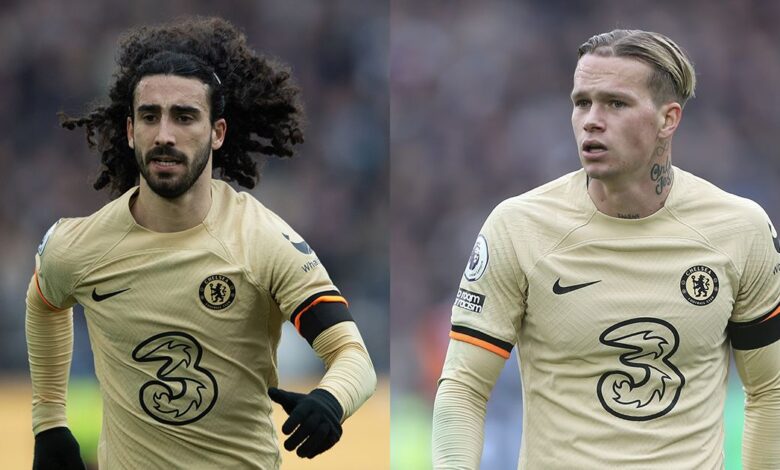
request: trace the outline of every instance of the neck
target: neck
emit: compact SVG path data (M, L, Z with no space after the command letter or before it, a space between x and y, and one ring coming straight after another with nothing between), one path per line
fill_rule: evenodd
M130 209L135 220L139 225L156 232L176 232L186 230L202 223L209 211L212 201L210 180L211 181L210 173L204 173L209 178L199 178L191 188L182 195L174 199L166 199L154 193L142 177L138 194Z
M658 158L654 158L648 167L629 179L623 174L619 178L605 179L589 179L588 192L597 209L607 215L618 218L635 219L643 218L652 215L664 206L674 180L670 149L666 148Z

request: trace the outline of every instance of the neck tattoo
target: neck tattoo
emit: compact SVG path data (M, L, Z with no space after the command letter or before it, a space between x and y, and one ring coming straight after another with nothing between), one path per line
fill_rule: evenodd
M639 214L628 214L618 213L617 216L618 218L625 219L638 219L640 218Z
M666 187L671 185L673 178L673 173L671 167L670 157L667 157L666 161L663 165L657 163L652 166L650 174L651 180L656 183L655 191L657 195L661 195ZM662 155L665 151L667 147L667 141L661 141L655 149L654 154L658 156Z

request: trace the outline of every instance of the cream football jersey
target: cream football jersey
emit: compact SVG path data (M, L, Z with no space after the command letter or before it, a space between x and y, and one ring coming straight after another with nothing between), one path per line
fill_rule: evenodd
M739 333L741 327L777 316L780 297L780 243L766 214L756 203L727 193L675 167L675 181L664 207L647 218L631 220L610 217L598 211L587 194L586 173L577 171L520 196L506 200L495 209L482 228L465 271L453 308L451 338L472 343L507 358L516 344L523 387L523 431L519 468L526 469L618 468L623 469L714 469L723 467L723 410L726 390L730 343L737 349L756 349L779 339Z
M277 384L276 355L283 321L291 320L310 344L321 331L336 323L350 319L344 301L310 246L276 215L246 193L238 193L221 181L212 181L212 206L202 224L177 233L155 233L136 224L128 208L136 191L135 187L88 218L61 219L50 231L36 256L36 278L40 295L52 310L64 309L76 303L83 305L104 405L99 452L100 468L116 469L187 468L279 468L280 458L266 389Z

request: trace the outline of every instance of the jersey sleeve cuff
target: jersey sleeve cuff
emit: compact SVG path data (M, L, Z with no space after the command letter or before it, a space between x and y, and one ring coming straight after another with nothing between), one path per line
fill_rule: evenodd
M299 333L312 345L316 337L326 329L338 323L353 320L348 309L348 301L337 291L325 291L310 296L295 309L290 319Z
M474 329L458 325L453 325L449 335L450 338L471 344L487 350L505 359L509 359L513 346L511 343L498 339Z
M737 350L749 350L761 348L769 345L780 339L780 303L772 311L758 318L748 322L728 322L728 330L732 347Z

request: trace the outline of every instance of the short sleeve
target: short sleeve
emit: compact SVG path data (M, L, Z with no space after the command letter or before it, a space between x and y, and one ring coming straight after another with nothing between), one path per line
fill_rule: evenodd
M508 231L505 221L506 213L503 205L499 205L489 216L478 235L465 269L452 309L452 327L450 338L470 343L488 350L505 358L509 357L517 336L525 306L527 283L525 276L521 269L517 254L513 244L512 234Z
M735 349L755 349L772 343L780 338L780 243L776 229L764 211L756 204L750 214L754 222L755 230L743 238L748 245L737 296L729 325L729 329L732 345Z
M66 309L73 306L76 302L72 295L74 287L73 273L63 248L68 231L63 227L63 219L61 219L46 232L38 248L35 258L35 272L34 281L39 295L49 309L56 311Z
M257 276L266 286L286 320L291 321L299 332L311 344L321 332L339 322L352 320L347 307L347 301L332 282L326 270L310 245L279 217L269 211L267 215L269 222L266 226L262 238L258 243L263 243L262 259L258 259L255 268Z

